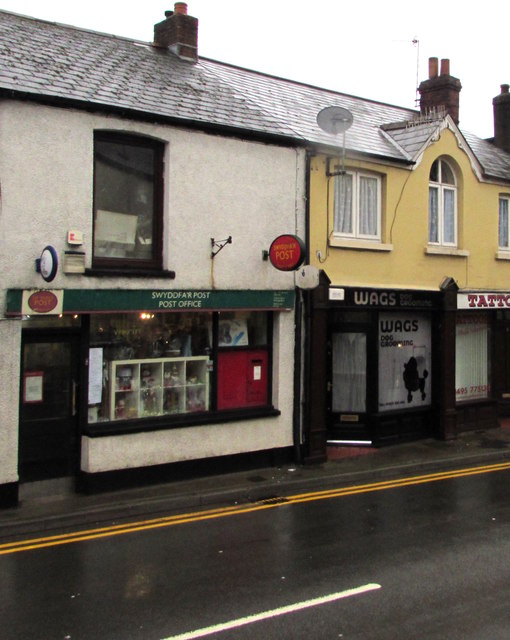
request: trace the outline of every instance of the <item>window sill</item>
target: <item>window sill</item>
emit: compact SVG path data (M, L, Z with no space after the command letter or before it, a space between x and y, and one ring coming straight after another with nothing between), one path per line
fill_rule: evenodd
M469 250L462 250L455 247L437 246L430 246L430 245L425 248L425 254L430 255L436 255L456 257L469 257L470 253Z
M144 278L150 278L173 279L176 277L175 271L163 270L137 269L128 269L114 268L110 269L104 268L88 268L83 275L91 277L121 277Z
M510 250L499 250L496 254L496 259L499 260L510 260Z
M487 404L489 403L494 404L494 400L491 398L486 396L484 397L473 398L461 399L456 399L456 407L463 408L469 405L473 405L481 403Z
M329 245L332 247L357 250L376 251L389 252L393 250L393 244L388 244L377 241L363 240L342 238L338 238L330 238Z
M82 434L91 438L123 435L198 426L207 426L222 423L266 418L279 416L281 412L270 405L250 408L242 408L230 410L183 414L162 416L158 418L89 423L83 427Z

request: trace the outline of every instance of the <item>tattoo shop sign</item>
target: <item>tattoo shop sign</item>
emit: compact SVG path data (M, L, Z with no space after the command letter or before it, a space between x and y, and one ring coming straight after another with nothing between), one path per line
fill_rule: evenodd
M476 309L480 310L495 309L510 309L510 292L493 292L459 293L457 296L457 309Z

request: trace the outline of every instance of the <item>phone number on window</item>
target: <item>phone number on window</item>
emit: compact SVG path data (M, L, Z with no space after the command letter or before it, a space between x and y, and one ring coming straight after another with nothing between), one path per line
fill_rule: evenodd
M483 385L474 385L461 387L456 389L456 396L466 398L475 396L488 395L490 389L490 385L487 384Z

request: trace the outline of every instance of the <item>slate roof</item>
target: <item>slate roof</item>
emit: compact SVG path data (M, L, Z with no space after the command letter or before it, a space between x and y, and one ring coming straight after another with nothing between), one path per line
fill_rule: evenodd
M405 122L382 125L382 128L393 141L398 144L405 153L411 158L416 158L419 153L423 151L429 140L437 133L441 126L442 119L433 119L429 121L422 122L419 117Z
M483 168L485 175L489 178L510 180L510 155L493 144L491 140L485 140L467 132L463 132L464 137L471 149Z
M411 163L417 151L430 135L430 126L383 127L386 123L407 122L418 115L417 111L365 99L260 73L200 57L196 64L181 60L170 52L142 42L40 20L0 10L0 92L12 96L21 95L46 100L71 102L77 107L122 110L130 115L167 119L178 124L210 127L288 140L292 143L339 148L343 137L326 133L317 125L316 116L322 108L335 105L348 109L353 115L353 125L345 134L346 147L351 152L404 163ZM462 132L486 173L510 181L510 155L498 150L491 143Z
M258 73L208 60L201 59L200 64L207 73L220 79L249 100L261 105L267 113L271 113L281 122L288 122L299 137L308 143L338 147L342 145L342 137L327 133L318 126L316 118L319 111L325 107L338 106L348 109L353 115L353 123L346 133L346 147L351 151L403 161L409 161L392 142L380 132L379 128L383 123L397 119L409 119L417 113L413 110L393 106L279 78Z

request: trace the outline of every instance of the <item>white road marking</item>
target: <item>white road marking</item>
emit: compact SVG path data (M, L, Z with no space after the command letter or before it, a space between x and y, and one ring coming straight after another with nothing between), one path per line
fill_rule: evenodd
M328 603L380 589L381 585L373 583L325 596L274 609L227 622L169 637L163 640L192 640L216 633L236 628L263 620L298 611L308 608Z

